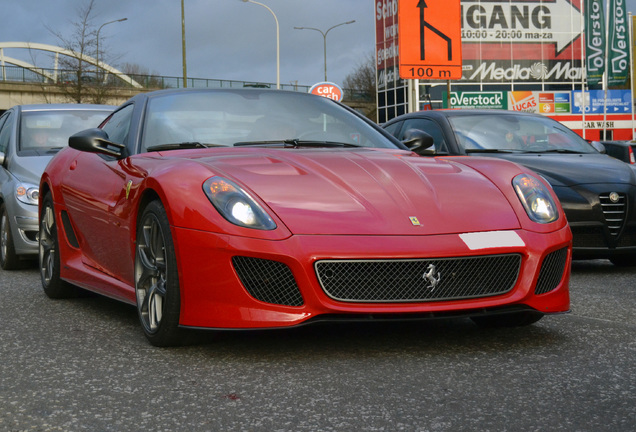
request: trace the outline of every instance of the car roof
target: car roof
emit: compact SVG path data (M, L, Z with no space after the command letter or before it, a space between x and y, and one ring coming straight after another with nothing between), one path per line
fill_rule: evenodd
M128 103L128 102L140 99L150 99L171 94L196 93L225 93L248 94L264 94L273 93L298 95L298 97L311 97L309 98L321 97L308 93L290 90L284 90L264 88L175 88L171 89L165 89L148 92L139 93L128 100L122 106Z
M68 104L33 104L17 105L16 108L18 108L23 112L46 111L58 111L78 110L113 111L116 107L115 105L93 104Z
M456 109L426 110L406 114L402 117L416 117L420 116L435 117L451 117L460 116L483 115L514 115L529 116L533 117L540 116L539 114L520 111L516 111L496 109L461 109Z

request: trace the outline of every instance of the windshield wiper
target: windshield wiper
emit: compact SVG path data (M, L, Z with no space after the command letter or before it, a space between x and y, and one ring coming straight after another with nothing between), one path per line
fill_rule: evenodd
M584 152L574 150L564 149L547 149L545 150L540 150L534 151L530 150L523 153L531 153L536 154L547 153L551 153L572 154L580 154Z
M147 148L146 151L150 152L153 151L158 151L180 149L205 148L222 146L223 145L195 142L182 142L180 143L174 143L154 145Z
M496 149L489 148L485 149L465 149L466 153L516 153L520 152L520 150L508 149Z
M358 147L363 147L357 144L329 141L306 140L296 139L286 139L284 140L256 141L247 141L234 143L234 146L278 146L282 145L287 148L312 147L341 147L345 148Z

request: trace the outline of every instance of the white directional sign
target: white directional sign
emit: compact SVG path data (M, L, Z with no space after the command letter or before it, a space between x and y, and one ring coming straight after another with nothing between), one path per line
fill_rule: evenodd
M521 1L503 2L499 0L482 0L478 2L463 0L462 5L462 39L464 43L555 43L557 53L561 51L574 41L581 33L581 11L566 0L544 1Z

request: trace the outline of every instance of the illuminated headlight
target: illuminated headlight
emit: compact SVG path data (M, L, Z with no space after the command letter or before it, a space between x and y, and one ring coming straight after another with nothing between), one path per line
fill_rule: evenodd
M541 181L534 177L526 174L520 174L513 179L513 186L530 219L538 223L549 223L557 220L559 218L557 207L548 189Z
M203 185L203 189L206 195L214 206L224 218L234 224L244 227L265 230L272 230L276 228L276 224L272 219L252 197L235 183L225 178L215 176L208 179Z
M16 196L18 200L26 204L34 205L38 205L39 191L39 187L34 185L25 183L20 183L16 188Z

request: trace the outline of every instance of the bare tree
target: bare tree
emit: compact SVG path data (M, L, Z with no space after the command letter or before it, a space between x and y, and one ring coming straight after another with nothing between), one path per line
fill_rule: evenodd
M375 103L376 97L376 78L375 55L374 53L368 53L365 57L350 74L346 76L343 82L343 87L349 91L361 94Z
M158 89L166 87L160 74L156 71L150 72L149 69L141 65L133 63L124 63L120 68L121 71L143 85L145 88Z
M58 80L62 84L63 92L70 101L77 103L105 103L111 96L113 90L107 81L106 77L94 63L86 60L87 58L96 59L99 43L97 39L98 31L94 23L95 15L95 0L89 0L84 4L76 9L77 21L70 21L72 32L67 36L47 26L48 30L59 40L60 47L73 52L77 56L60 56L58 68L63 71ZM109 57L103 47L99 47L99 62L104 64L104 59Z
M346 99L349 104L363 113L370 119L375 120L377 113L377 107L376 103L377 97L376 77L375 54L372 52L365 56L365 57L351 73L347 75L343 81L343 85Z

